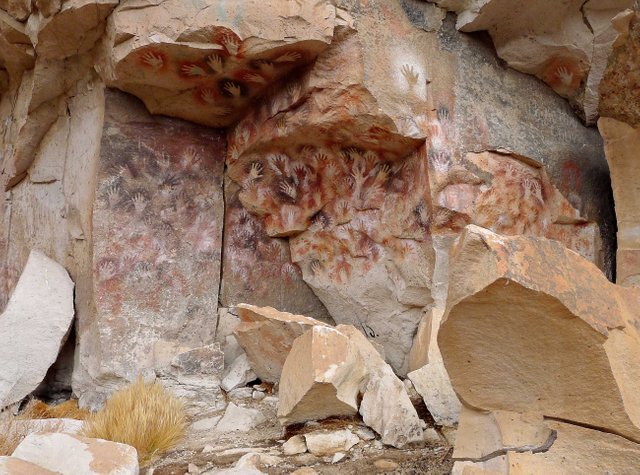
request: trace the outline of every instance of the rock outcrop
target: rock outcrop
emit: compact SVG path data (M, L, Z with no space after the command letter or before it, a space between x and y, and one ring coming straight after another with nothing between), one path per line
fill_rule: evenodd
M0 316L0 385L0 409L19 401L36 389L45 376L49 368L56 360L58 353L68 334L74 317L73 294L74 285L65 269L59 264L38 251L33 249L5 310Z

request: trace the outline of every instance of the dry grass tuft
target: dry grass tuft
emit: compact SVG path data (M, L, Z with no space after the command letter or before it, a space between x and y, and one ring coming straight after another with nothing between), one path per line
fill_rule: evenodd
M10 456L26 435L23 435L17 428L15 422L15 417L7 411L0 414L0 456Z
M68 418L80 420L84 420L91 414L88 410L78 408L78 400L69 400L56 405L49 405L42 401L36 399L32 399L21 412L19 417L25 419L40 419L63 418Z
M103 409L89 416L81 433L84 436L104 439L131 445L137 449L139 462L143 466L151 462L154 458L175 446L184 436L187 423L182 402L157 383L145 384L141 377L136 381L111 396Z

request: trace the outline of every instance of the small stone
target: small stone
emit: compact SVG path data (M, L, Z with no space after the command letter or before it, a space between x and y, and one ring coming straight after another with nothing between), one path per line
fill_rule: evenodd
M252 397L255 400L259 401L265 399L266 396L265 393L258 390L253 390Z
M209 453L214 451L215 450L213 446L209 445L205 445L203 449L202 448L202 453Z
M372 443L372 447L379 450L383 449L384 445L383 444L380 440L376 440Z
M370 429L366 427L361 426L357 426L353 431L360 439L367 441L375 439L375 433Z
M283 451L285 455L293 455L307 452L307 445L305 441L305 437L302 435L296 435L292 437L287 441L283 445Z
M190 474L194 474L196 475L200 473L200 469L193 463L189 463L188 466L188 473Z
M254 392L252 388L248 387L240 387L242 388L238 388L234 389L228 393L228 396L232 399L245 399L252 398L253 392Z
M245 385L251 381L256 380L256 375L251 368L246 354L242 354L236 358L228 369L224 373L221 385L222 389L227 392Z
M305 434L305 438L308 450L313 454L317 456L325 456L332 455L338 452L347 451L361 440L347 429L333 431L321 430L312 432Z
M424 432L424 442L440 443L443 441L437 431L433 428L427 428Z
M374 466L379 469L382 470L388 471L397 469L399 466L399 464L391 460L387 459L379 459L374 462Z
M267 420L260 410L240 407L230 402L224 415L215 428L215 432L229 432L233 431L246 432Z
M332 464L335 464L341 461L341 460L345 458L346 454L342 452L339 452L335 453L331 461Z
M213 430L221 419L223 416L214 416L216 417L207 418L199 420L191 424L190 428L194 431L206 431Z

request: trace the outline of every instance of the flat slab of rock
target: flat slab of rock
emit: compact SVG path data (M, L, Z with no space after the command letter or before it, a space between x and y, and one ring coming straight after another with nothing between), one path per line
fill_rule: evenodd
M229 403L224 415L215 428L215 432L222 433L235 431L246 432L266 421L266 418L262 412L257 409L246 408L237 405L233 403Z
M18 458L5 456L0 456L0 474L5 475L57 475L57 472L51 471L32 463Z
M598 428L640 441L640 397L638 391L640 376L640 322L637 317L640 303L640 290L612 285L594 265L556 242L540 238L500 236L477 226L467 226L452 254L447 311L439 332L438 343L455 391L464 402L479 409L537 413Z
M295 340L283 368L280 383L280 393L278 411L278 418L283 425L287 425L312 420L319 420L332 416L344 416L356 414L358 409L357 397L361 386L366 376L365 363L356 345L352 343L348 337L335 329L323 326L315 326Z
M45 377L48 369L55 361L69 331L74 315L73 290L74 286L65 268L38 251L33 250L4 312L0 317L0 408L5 407L22 399L34 390Z
M357 436L347 429L333 431L321 430L315 431L305 434L305 439L309 452L317 456L325 456L332 455L339 452L346 452L361 440Z
M44 434L32 434L26 437L15 450L12 456L35 464L51 471L66 474L103 475L138 475L139 471L136 449L128 445L99 439L86 438L68 434L58 433L46 433Z
M274 382L278 381L287 357L295 339L316 325L328 327L326 324L312 318L279 311L270 307L258 307L246 304L239 304L237 309L241 322L236 328L234 333L239 343L246 353L252 368L258 377L263 381Z

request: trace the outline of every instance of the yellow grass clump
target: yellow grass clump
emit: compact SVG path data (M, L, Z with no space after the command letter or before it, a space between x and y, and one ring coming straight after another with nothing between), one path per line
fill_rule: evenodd
M68 400L56 405L50 405L42 401L33 398L24 408L21 412L19 417L23 419L40 419L63 418L68 418L80 420L86 419L90 413L87 409L79 409L77 400Z
M157 383L146 383L139 377L137 381L114 393L107 401L103 409L89 416L86 420L81 435L88 437L99 438L127 444L137 448L139 464L145 466L159 455L174 447L184 436L187 423L186 415L181 401Z

